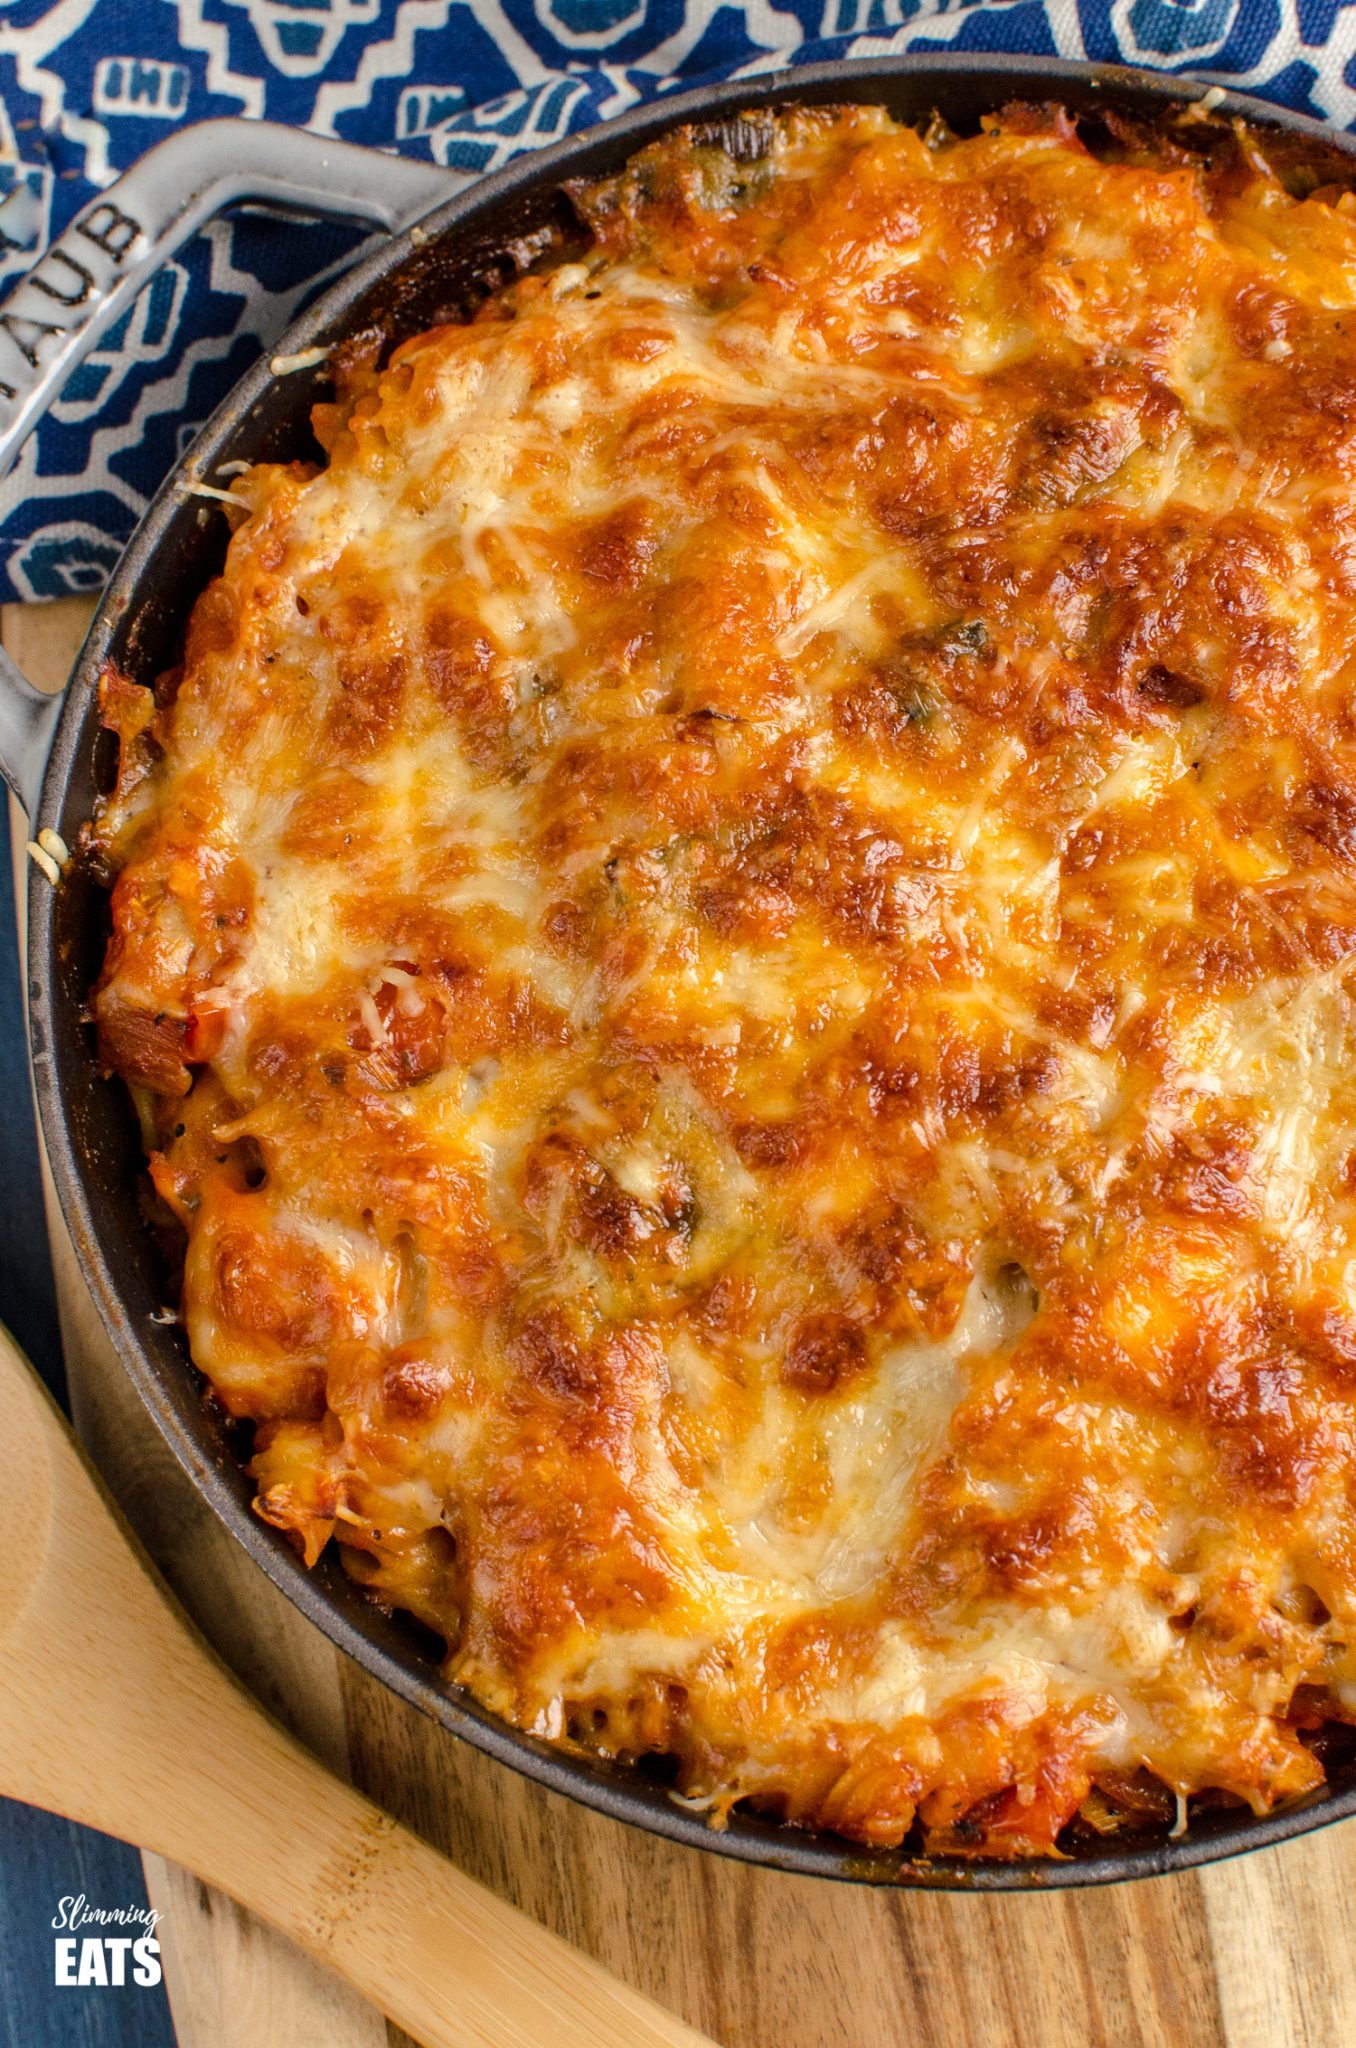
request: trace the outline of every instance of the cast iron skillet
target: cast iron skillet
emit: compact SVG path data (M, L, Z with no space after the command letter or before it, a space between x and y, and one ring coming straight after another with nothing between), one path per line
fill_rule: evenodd
M562 216L561 180L606 175L666 128L794 101L876 101L908 121L939 111L961 132L1010 99L1056 99L1083 113L1107 106L1153 118L1201 95L1200 85L1169 77L1026 58L907 56L811 66L674 95L524 159L470 186L452 174L257 123L220 122L181 132L83 213L0 312L0 467L7 462L65 374L164 254L224 202L247 197L302 210L354 213L394 231L290 329L278 351L293 356L380 322L397 337L420 331L487 278L513 238ZM42 1127L58 1194L81 1264L126 1371L184 1469L238 1541L301 1611L372 1674L459 1736L554 1791L679 1842L783 1870L870 1883L973 1890L1045 1889L1168 1872L1288 1838L1356 1811L1356 1761L1334 1769L1327 1792L1261 1820L1235 1809L1202 1813L1180 1840L1132 1836L1059 1862L930 1861L920 1855L866 1851L843 1841L737 1815L722 1833L680 1808L646 1772L573 1757L516 1731L440 1680L428 1641L413 1623L373 1607L331 1554L309 1573L282 1537L255 1518L236 1450L189 1362L182 1334L153 1320L163 1298L158 1255L139 1213L135 1188L144 1163L124 1089L97 1076L82 1012L107 939L106 896L76 865L55 891L35 876L29 924L31 1054ZM323 366L277 374L264 359L236 387L160 490L104 594L58 718L7 663L0 675L0 758L33 823L75 841L108 772L108 739L97 728L94 681L105 659L146 683L176 661L187 611L224 554L225 519L186 486L232 460L288 459L309 449L308 408L326 389ZM1356 140L1230 94L1218 108L1304 139L1321 154L1356 157Z

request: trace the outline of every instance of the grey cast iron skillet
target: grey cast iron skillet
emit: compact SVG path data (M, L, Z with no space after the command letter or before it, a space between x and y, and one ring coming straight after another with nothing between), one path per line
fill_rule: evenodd
M428 327L488 277L511 239L564 213L561 180L603 176L669 126L790 101L877 101L908 121L939 111L961 132L1010 98L1055 99L1089 115L1107 105L1153 117L1200 95L1197 83L1041 59L923 56L819 65L675 95L519 161L474 185L448 172L257 122L215 121L175 134L82 213L0 310L0 474L77 362L161 260L221 206L241 200L365 219L387 234L277 345L295 356L379 322L396 338ZM283 1538L256 1519L231 1431L205 1398L179 1331L152 1320L163 1299L159 1257L136 1206L143 1160L123 1089L98 1078L81 1012L108 934L106 897L76 866L55 890L35 878L29 924L31 1052L41 1121L59 1199L86 1277L127 1373L186 1472L242 1546L305 1615L376 1677L459 1736L535 1780L601 1811L674 1840L776 1868L862 1882L962 1889L1016 1890L1092 1884L1171 1871L1290 1837L1356 1811L1356 1761L1332 1767L1328 1792L1262 1820L1236 1810L1201 1813L1179 1841L1150 1837L1094 1845L1061 1863L931 1862L739 1816L720 1834L674 1803L656 1776L565 1754L519 1733L440 1680L431 1641L411 1622L373 1607L330 1555L308 1573ZM40 697L0 655L0 766L32 822L74 841L108 773L109 738L98 731L94 679L107 658L144 683L177 660L188 608L223 559L226 522L192 487L226 461L290 459L311 449L308 409L326 389L324 365L275 375L265 358L236 387L160 490L110 581L62 704ZM1356 140L1231 95L1220 107L1355 157Z

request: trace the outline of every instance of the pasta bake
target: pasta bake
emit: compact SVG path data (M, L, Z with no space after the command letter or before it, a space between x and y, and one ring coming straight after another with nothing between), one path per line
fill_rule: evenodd
M653 1769L718 1824L738 1805L875 1846L1011 1858L1061 1854L1079 1839L1188 1825L1195 1801L1267 1810L1317 1791L1356 1698L1356 200L1238 125L1188 113L1149 131L1019 105L965 136L845 105L675 133L572 197L579 230L527 248L482 299L388 353L350 348L315 419L318 456L213 479L233 528L224 569L194 607L180 668L149 689L107 668L103 716L120 741L118 781L89 837L112 886L112 939L93 1003L102 1063L135 1091L160 1220L178 1233L187 1344L216 1401L250 1426L258 1512L314 1561L333 1539L372 1596L414 1615L445 1644L446 1678L524 1731Z

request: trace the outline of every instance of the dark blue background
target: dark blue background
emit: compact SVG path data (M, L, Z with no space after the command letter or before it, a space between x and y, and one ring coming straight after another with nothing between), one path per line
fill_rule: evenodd
M92 1905L147 1904L139 1855L119 1842L18 1804L0 1800L0 2048L173 2048L174 2034L163 1988L56 1988L54 1981L54 1933L51 1923L59 1898L84 1893ZM4 1321L58 1397L65 1399L64 1375L41 1202L37 1145L24 1041L8 832L0 832L0 1191L5 1207L0 1233L0 1320Z

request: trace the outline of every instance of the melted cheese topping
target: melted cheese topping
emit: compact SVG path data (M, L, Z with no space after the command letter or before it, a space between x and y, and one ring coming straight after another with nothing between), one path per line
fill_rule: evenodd
M362 1578L445 1636L448 1676L525 1729L619 1755L672 1754L682 1792L720 1815L738 1798L869 1842L1015 1855L1050 1851L1063 1828L1156 1824L1201 1791L1265 1809L1322 1782L1314 1728L1356 1710L1356 718L1356 223L1350 198L1291 198L1247 137L1211 128L1198 152L1134 137L1095 157L1062 115L1014 111L971 140L916 136L873 109L799 111L766 126L753 162L681 134L578 200L589 245L399 350L318 417L329 463L252 470L224 573L196 606L177 690L105 679L122 776L96 834L116 879L113 940L96 1004L105 1056L142 1094L156 1186L186 1235L183 1310L194 1358L229 1411L254 1420L258 1510L316 1556L333 1534Z

